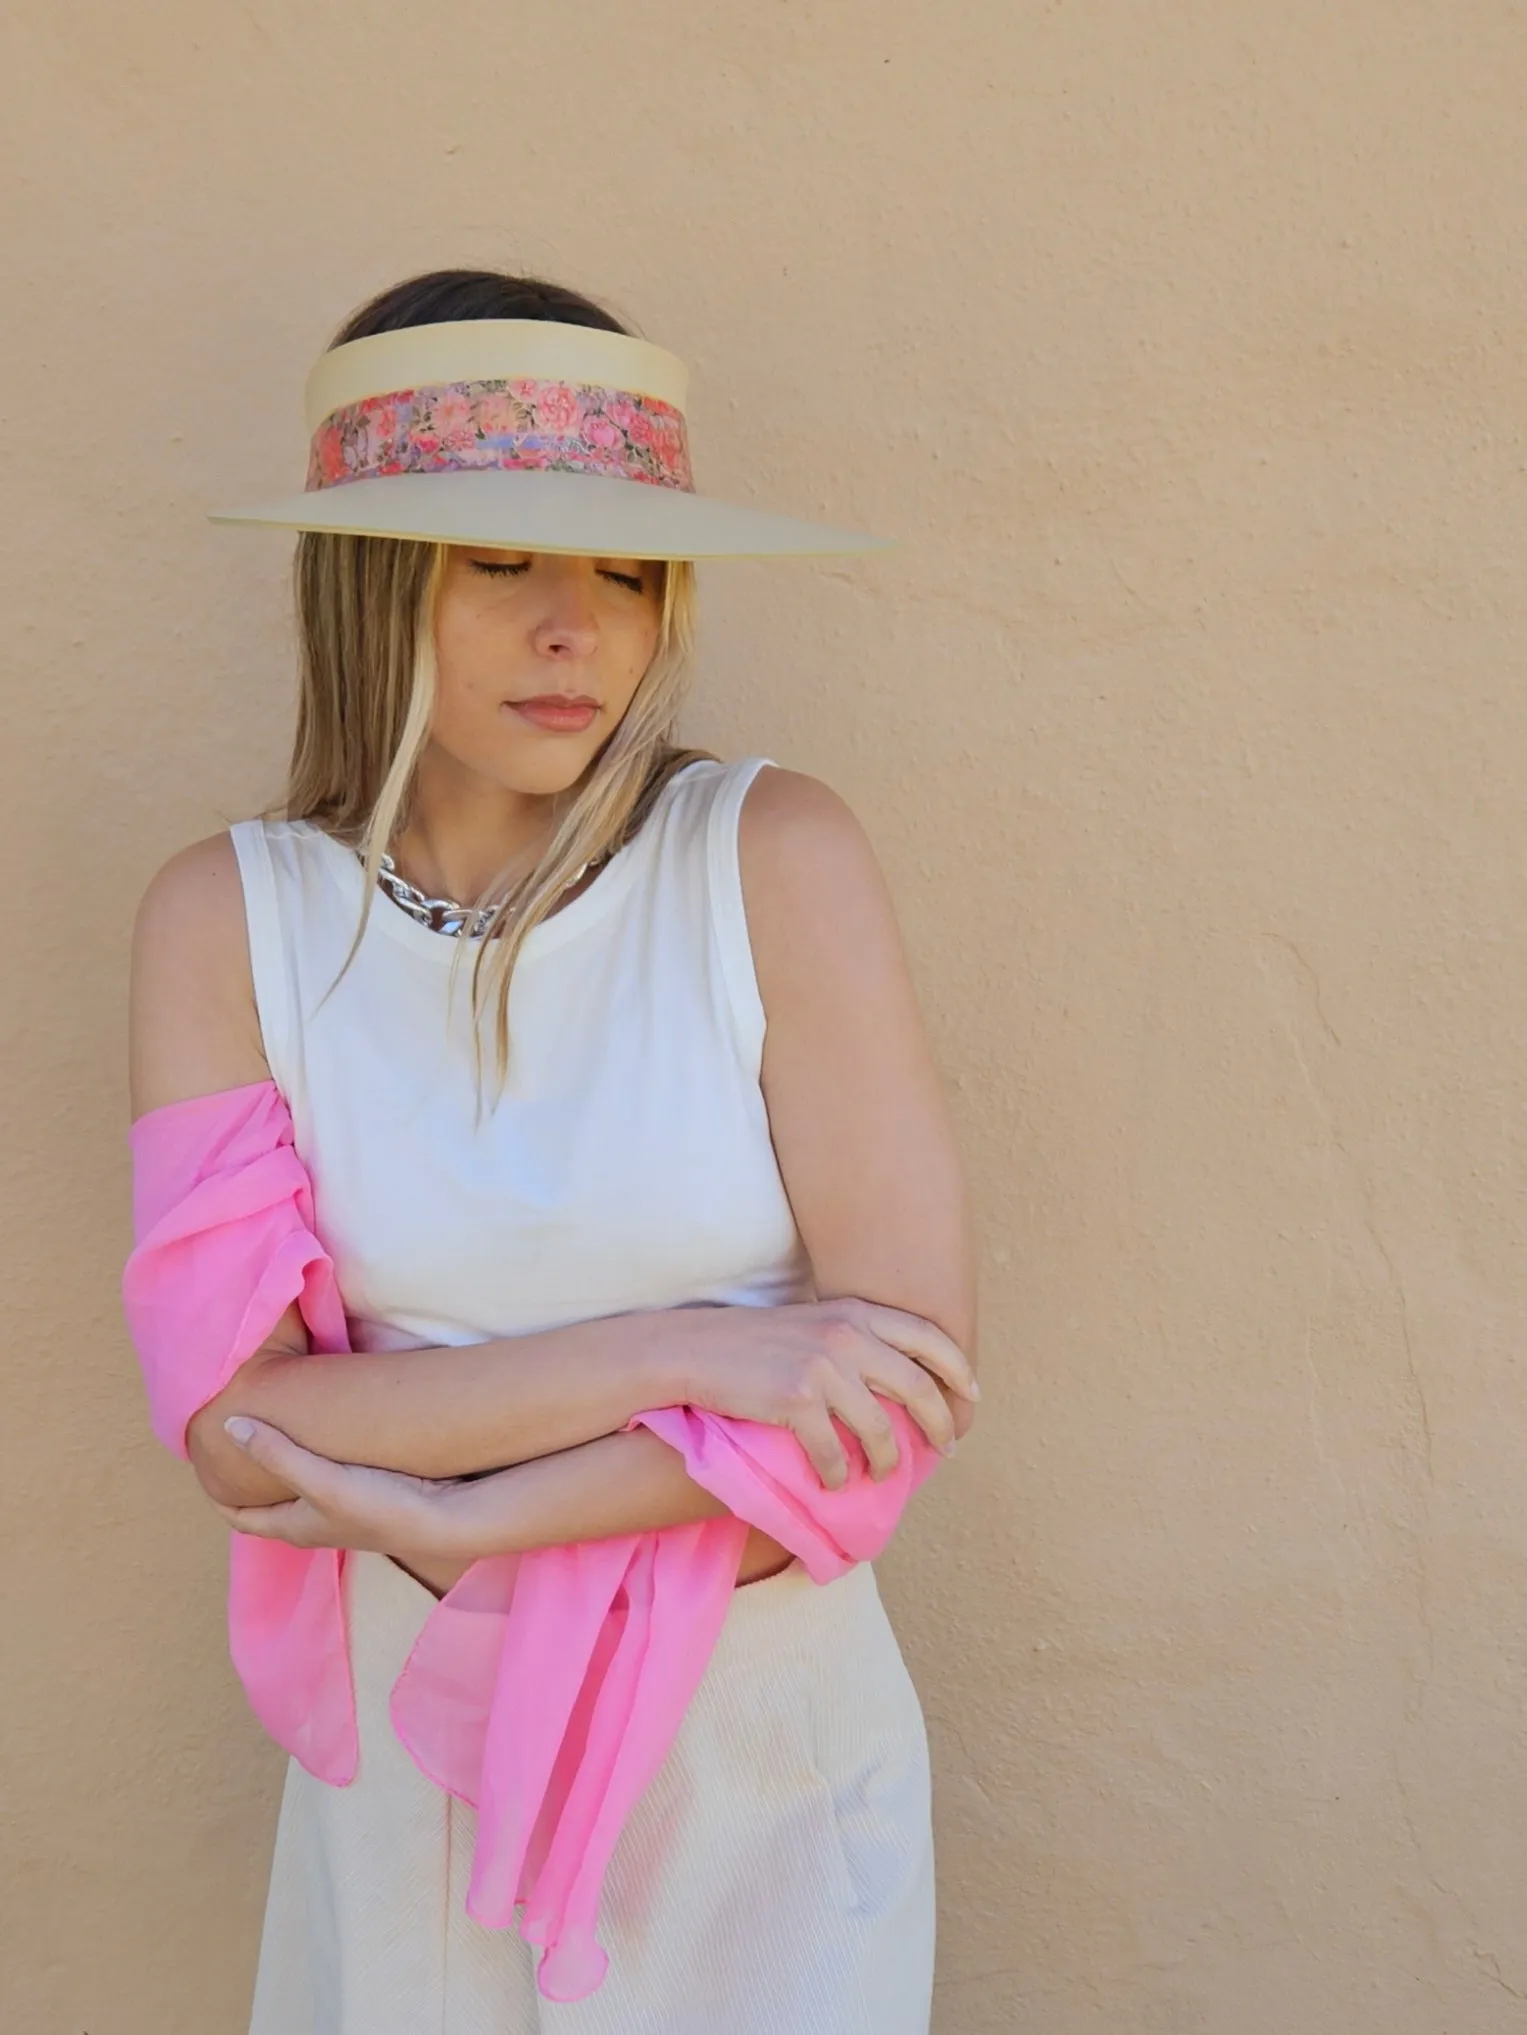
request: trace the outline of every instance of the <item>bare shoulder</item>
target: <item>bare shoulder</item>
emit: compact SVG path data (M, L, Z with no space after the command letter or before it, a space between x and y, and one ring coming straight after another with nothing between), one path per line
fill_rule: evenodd
M178 850L152 877L141 899L134 922L134 958L158 967L172 961L214 974L241 966L246 978L249 972L241 877L232 838L226 830Z
M815 891L880 882L878 865L864 827L843 797L819 778L770 765L756 774L743 801L739 827L739 852L746 898L751 913L755 899L766 905L772 897L805 889Z
M793 999L813 982L823 991L848 975L883 987L888 977L902 975L905 961L890 895L866 830L843 797L818 778L771 766L757 773L744 799L739 824L739 860L751 942L765 1008L774 1019L784 998Z
M170 1102L267 1078L250 966L241 876L231 834L225 831L178 850L152 877L139 903L133 926L130 1002L130 1080L133 1117Z

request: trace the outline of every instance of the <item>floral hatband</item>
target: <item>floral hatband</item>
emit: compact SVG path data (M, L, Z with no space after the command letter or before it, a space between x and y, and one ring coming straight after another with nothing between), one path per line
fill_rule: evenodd
M409 389L369 397L333 412L313 435L306 489L311 492L360 479L384 475L484 468L589 472L693 492L685 419L674 406L641 394L586 384L532 379L488 379Z

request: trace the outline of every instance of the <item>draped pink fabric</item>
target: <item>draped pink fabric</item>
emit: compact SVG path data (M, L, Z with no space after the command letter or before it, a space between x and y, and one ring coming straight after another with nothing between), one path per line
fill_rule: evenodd
M123 1307L144 1375L154 1433L177 1454L187 1457L186 1428L193 1414L223 1388L296 1300L317 1352L346 1351L349 1333L331 1262L316 1238L310 1178L295 1151L290 1113L274 1083L265 1081L155 1109L131 1125L134 1247L123 1272ZM231 1539L228 1600L230 1652L256 1715L269 1734L323 1781L342 1785L354 1776L357 1758L354 1704L339 1591L341 1555L235 1535Z
M477 1561L429 1614L391 1697L394 1730L422 1771L479 1812L467 1912L489 1927L512 1926L544 1951L537 1980L545 1997L572 2001L597 1988L607 1965L596 1935L600 1887L626 1815L664 1759L726 1618L749 1525L776 1537L821 1584L881 1552L908 1498L940 1459L904 1410L891 1405L901 1457L894 1475L876 1484L850 1438L851 1476L842 1490L826 1491L789 1432L681 1406L649 1410L636 1419L681 1453L691 1477L727 1505L728 1515L694 1525ZM349 1334L332 1264L317 1236L311 1183L294 1147L290 1114L274 1083L266 1081L154 1109L132 1125L134 1247L123 1273L123 1301L159 1439L184 1458L189 1419L222 1389L295 1299L319 1354L346 1354ZM231 1656L262 1726L319 1779L341 1786L355 1777L358 1747L340 1587L344 1554L232 1535L228 1608Z

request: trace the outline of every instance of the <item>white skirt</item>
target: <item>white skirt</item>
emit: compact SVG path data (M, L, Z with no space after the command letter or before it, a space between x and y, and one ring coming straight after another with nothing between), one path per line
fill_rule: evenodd
M513 1929L487 1929L465 1915L476 1815L422 1776L391 1731L388 1696L435 1597L386 1556L357 1553L345 1562L345 1598L361 1752L355 1781L333 1788L289 1762L278 1825L249 2035L927 2035L935 1938L928 1752L921 1709L868 1564L820 1587L797 1565L737 1591L714 1655L665 1762L627 1820L605 1880L598 1935L611 1960L603 1986L581 2002L553 2004L535 1990L535 1953Z

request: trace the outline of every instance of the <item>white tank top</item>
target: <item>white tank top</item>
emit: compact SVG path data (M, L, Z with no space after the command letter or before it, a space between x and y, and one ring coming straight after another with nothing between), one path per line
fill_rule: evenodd
M748 936L737 854L738 817L747 787L768 758L726 764L696 760L669 780L639 832L576 899L529 932L510 985L510 1080L494 1109L492 1018L483 1021L486 1106L476 1124L470 1022L471 945L448 998L455 939L424 927L378 890L357 957L325 1002L357 927L366 881L358 856L308 821L242 820L230 828L242 876L258 1014L271 1075L292 1110L296 1149L313 1179L317 1231L334 1264L357 1350L465 1344L614 1313L695 1303L768 1304L810 1297L810 1272L775 1159L759 1078L765 1023Z

